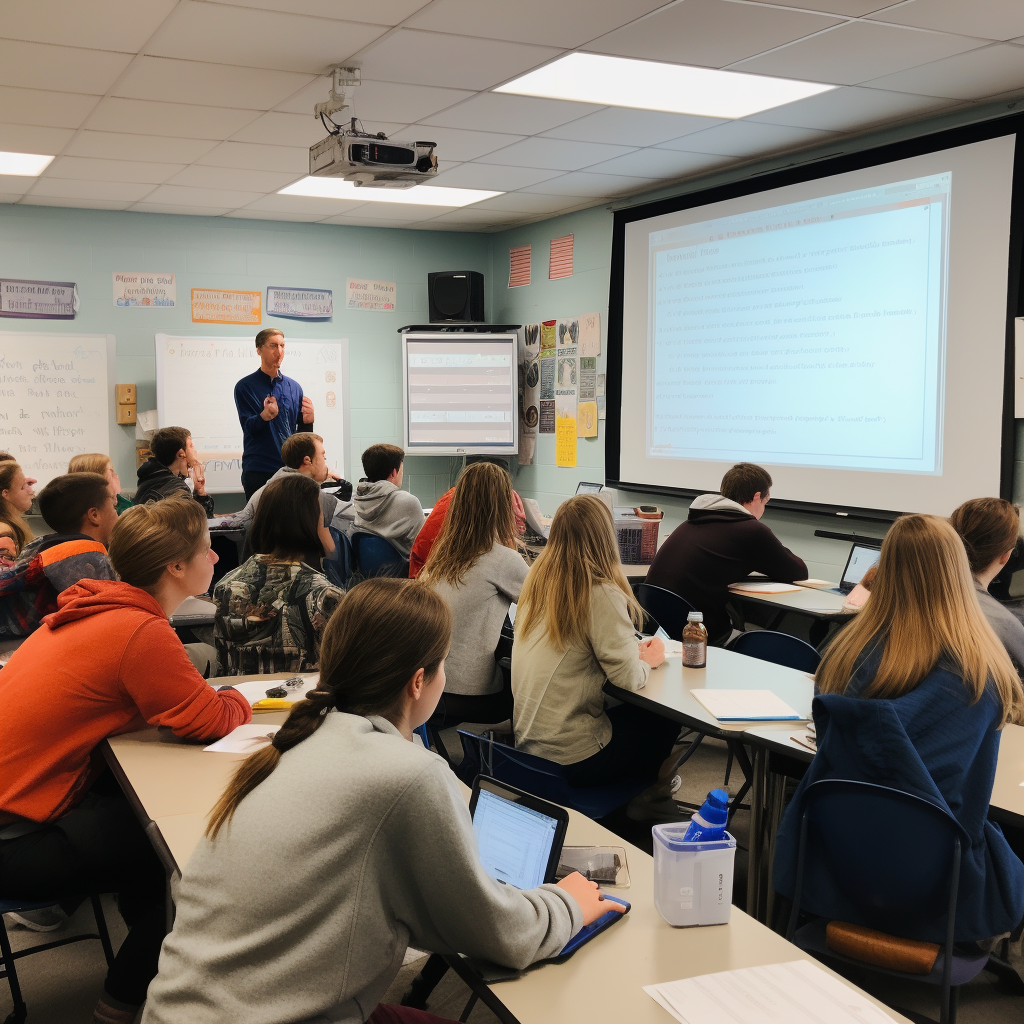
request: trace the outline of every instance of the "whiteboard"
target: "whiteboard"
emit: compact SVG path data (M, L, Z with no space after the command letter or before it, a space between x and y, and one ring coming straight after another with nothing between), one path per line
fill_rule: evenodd
M236 382L260 367L252 337L183 337L157 333L155 340L158 424L162 426L178 425L190 430L196 448L204 463L207 490L216 493L241 492L242 431L232 396ZM348 340L297 340L287 339L282 373L296 380L315 406L314 431L323 437L330 469L347 479L348 409Z
M78 453L111 453L110 427L116 365L113 334L47 334L31 332L0 332L0 448L14 455L27 476L36 478L41 486L67 471L68 461Z

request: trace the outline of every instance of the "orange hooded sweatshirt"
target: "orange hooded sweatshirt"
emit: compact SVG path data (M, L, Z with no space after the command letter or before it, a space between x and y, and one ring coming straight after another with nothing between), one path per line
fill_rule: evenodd
M158 602L146 592L121 581L85 579L58 595L58 611L46 616L0 671L0 824L21 818L41 822L58 819L82 798L104 766L96 747L107 737L156 725L169 726L178 737L213 741L252 719L248 701L236 690L215 691L196 671Z

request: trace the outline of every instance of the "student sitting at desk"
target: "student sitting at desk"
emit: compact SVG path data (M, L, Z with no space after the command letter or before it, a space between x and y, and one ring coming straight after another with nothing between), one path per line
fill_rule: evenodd
M869 602L829 645L814 677L820 695L813 702L818 749L783 819L778 836L774 861L774 888L791 897L805 789L820 779L839 778L894 787L947 809L959 822L970 839L962 853L955 940L959 943L981 942L1014 929L1024 915L1024 866L1011 851L998 825L987 819L1003 723L1024 718L1024 690L1006 651L983 615L961 539L943 518L912 514L896 520L885 539ZM803 902L825 917L868 926L842 896L843 889L818 862L811 862L803 879ZM901 936L929 942L945 942L945 896L928 920L906 920ZM880 856L884 856L884 838L880 838Z
M254 553L247 561L221 578L213 591L216 604L214 631L219 675L264 674L278 672L304 672L318 667L323 631L344 592L330 583L320 570L322 556L333 552L333 540L323 522L319 488L308 476L295 473L267 483L259 501L247 541Z
M44 520L53 532L29 542L12 565L0 571L0 637L25 637L38 628L43 617L57 610L59 594L83 579L112 580L115 575L107 556L107 547L117 516L113 495L105 478L93 473L78 473L55 477L39 494L39 507Z
M375 534L386 540L405 558L409 558L413 543L424 524L423 510L418 499L410 492L401 490L404 470L404 453L401 448L388 444L374 444L362 454L362 464L366 477L358 482L353 500L356 512L354 529Z
M594 786L621 780L647 778L654 780L679 731L679 725L629 704L604 709L604 682L635 692L645 686L651 670L664 662L664 645L659 638L638 641L635 629L643 620L641 609L632 594L621 567L611 513L603 501L595 495L577 495L566 500L555 513L547 543L526 578L517 609L512 661L515 747L563 765L570 786Z
M32 536L31 530L23 515L30 510L35 494L32 486L36 481L25 476L19 464L6 453L0 453L9 457L0 462L0 566L19 555Z
M121 580L84 580L60 594L59 609L12 655L0 674L0 873L5 898L76 901L91 893L119 893L119 908L130 929L108 973L94 1020L108 1024L130 1024L145 997L165 929L165 874L135 814L104 765L97 748L107 737L159 724L190 740L211 741L251 719L249 704L236 690L215 691L195 672L167 617L187 596L204 592L210 584L214 563L204 512L196 503L175 501L129 509L115 524L110 541L110 558Z
M710 643L720 646L728 641L732 628L727 607L729 585L741 581L756 570L777 581L790 582L808 577L804 561L782 545L769 528L760 522L770 496L771 477L762 467L749 463L741 463L732 467L723 477L719 494L705 494L694 499L689 508L687 520L674 530L657 553L644 582L675 592L702 612Z
M99 453L75 455L70 461L68 467L68 473L87 472L92 472L106 477L115 498L117 515L121 514L134 504L127 496L120 493L121 483L118 475L114 469L113 462L109 456Z
M258 1019L263 1024L317 1021L429 1024L440 1019L417 1009L377 1005L401 967L408 945L440 953L463 953L519 968L557 953L574 933L610 909L592 884L575 873L559 883L525 891L490 879L481 864L469 812L455 776L439 756L412 742L414 730L431 716L443 691L452 614L438 594L414 581L380 578L362 582L345 595L324 636L320 683L309 699L297 704L272 742L243 762L210 818L207 834L190 858L179 888L174 929L164 942L157 977L150 988L142 1024L207 1024Z
M208 518L214 515L214 498L205 492L205 476L203 466L196 452L190 432L184 427L167 427L156 430L150 443L151 457L138 470L138 488L134 497L135 503L140 504L176 496L193 497L205 510ZM189 488L186 482L186 475L192 480L193 488Z
M453 614L452 646L446 661L446 683L436 722L438 729L461 722L494 723L508 719L512 712L511 692L503 692L502 675L494 656L511 602L517 602L529 568L516 548L509 473L495 464L480 462L467 467L459 480L440 535L430 552L421 578L445 599Z

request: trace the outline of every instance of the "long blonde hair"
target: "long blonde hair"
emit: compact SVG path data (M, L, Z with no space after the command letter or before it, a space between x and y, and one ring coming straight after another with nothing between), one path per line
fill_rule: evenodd
M480 556L490 551L495 542L510 548L515 548L515 521L512 506L511 479L507 471L491 463L480 462L467 467L456 485L441 532L431 549L423 570L424 578L430 582L443 581L453 586L461 585L467 572Z
M516 617L516 634L526 637L535 629L543 630L552 644L559 649L586 645L590 627L592 588L607 583L626 595L628 614L637 628L643 623L643 612L633 596L621 566L611 513L602 500L594 495L576 495L566 500L557 510L551 525L547 544L528 574L521 594Z
M73 456L69 462L68 469L69 474L81 472L91 472L106 477L113 464L110 456L100 453L87 453Z
M1021 720L1024 709L1024 692L1009 655L987 621L979 604L965 549L957 533L945 519L926 515L909 515L896 520L883 544L870 599L854 621L843 629L828 647L814 678L821 693L845 693L860 655L871 646L885 645L878 668L863 696L878 698L897 698L913 690L944 655L955 664L974 703L981 699L988 681L992 682L1002 706L1002 722Z
M31 538L32 534L28 524L21 512L10 501L3 497L2 491L10 489L18 473L22 472L20 465L14 460L0 462L0 523L8 527L14 540L17 555Z

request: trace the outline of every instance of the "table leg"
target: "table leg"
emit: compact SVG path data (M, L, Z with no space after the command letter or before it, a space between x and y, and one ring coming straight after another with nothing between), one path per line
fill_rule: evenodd
M748 856L746 910L749 915L756 917L759 902L761 875L763 825L767 768L767 751L761 747L755 747L753 752L752 783L750 791L751 820Z
M786 775L768 773L769 794L765 822L766 850L764 858L765 874L764 882L765 902L765 916L762 922L771 927L775 892L772 884L775 842L784 807L787 782Z

